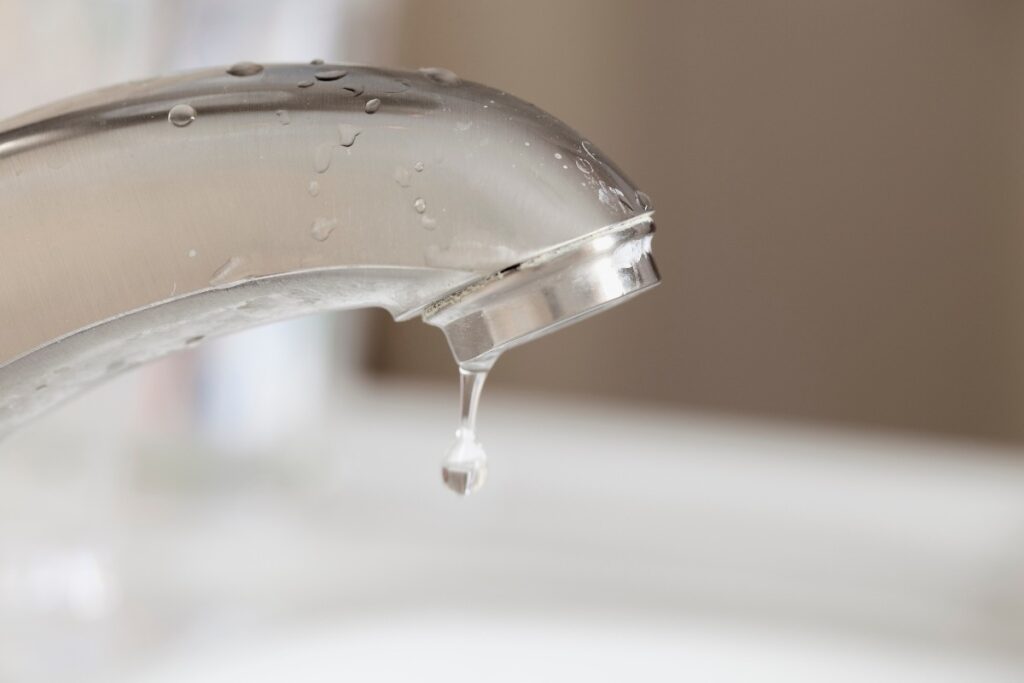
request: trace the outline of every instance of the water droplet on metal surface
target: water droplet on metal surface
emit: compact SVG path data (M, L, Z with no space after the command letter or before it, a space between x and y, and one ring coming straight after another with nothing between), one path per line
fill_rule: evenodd
M191 258L195 258L197 255L197 250L193 248L188 251L188 257Z
M244 258L237 256L232 256L223 263L212 275L209 281L211 285L217 285L227 283L238 277L238 273L242 268L244 264Z
M364 110L367 114L372 114L378 111L382 101L378 98L374 98L367 101L365 105Z
M410 186L411 182L411 177L408 169L401 166L395 167L394 178L399 186L404 188Z
M357 97L363 94L364 90L364 86L357 84L353 84L342 87L342 89L351 95Z
M427 207L424 199L419 197L413 201L413 206L416 211L421 214L425 212Z
M189 125L196 119L197 115L196 110L191 106L187 104L178 104L171 108L168 114L168 121L177 127L184 127Z
M444 85L458 85L461 81L455 73L447 69L436 67L425 67L418 70L432 81Z
M399 94L408 90L412 86L406 80L397 80L392 82L389 88L381 90L381 93L386 94Z
M240 77L244 77L256 75L260 73L264 70L263 66L259 64L251 62L239 62L227 69L227 73L233 76Z
M329 169L331 162L334 145L333 143L322 143L315 148L313 161L314 169L317 173L323 174Z
M323 65L325 60L318 58L311 60L310 63L312 65Z
M278 120L281 125L290 125L290 118L289 113L285 110L281 109L276 111L275 114Z
M330 69L326 70L322 70L315 73L314 76L317 80L324 81L332 81L337 80L343 77L347 74L347 70L337 69Z
M455 125L456 130L461 131L459 132L464 132L470 129L473 125L473 121L458 121Z
M351 147L354 143L357 136L361 134L361 129L350 124L343 123L338 124L339 142L342 147Z
M314 80L304 80L297 83L297 87L302 88L306 88L310 87L314 85Z
M313 223L310 230L312 238L318 241L323 242L327 240L335 229L337 225L337 219L320 217L316 219Z
M618 201L620 207L624 213L633 213L634 208L620 188L613 187L609 189Z
M315 180L311 180L308 185L308 192L311 196L315 197L319 194L320 190L319 183Z
M435 230L437 223L435 219L425 214L421 215L421 223L424 229L429 230Z
M558 152L555 152L554 154L554 158L559 160L563 158L562 154Z
M417 161L414 165L414 170L417 172L422 172L425 168L425 164L421 161Z

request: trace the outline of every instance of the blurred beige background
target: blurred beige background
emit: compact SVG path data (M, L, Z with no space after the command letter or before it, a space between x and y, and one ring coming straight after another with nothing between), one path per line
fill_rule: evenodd
M506 89L572 123L620 164L654 199L659 230L654 245L665 283L651 295L508 354L495 368L495 384L669 402L693 408L1013 441L1024 439L1024 282L1021 243L1024 4L954 0L776 1L772 2L448 1L405 2L395 60L407 66L444 65L466 77ZM385 372L452 378L453 367L441 334L417 323L394 325L379 319L374 365Z

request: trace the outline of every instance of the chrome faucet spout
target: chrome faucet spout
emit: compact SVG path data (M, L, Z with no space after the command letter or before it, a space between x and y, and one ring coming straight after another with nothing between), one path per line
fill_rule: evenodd
M443 329L458 361L469 365L652 287L659 280L650 255L651 204L602 153L563 123L526 102L438 69L407 72L341 65L235 65L117 86L76 97L0 123L0 435L79 390L127 368L216 335L275 320L321 310L378 306L400 320L418 315Z

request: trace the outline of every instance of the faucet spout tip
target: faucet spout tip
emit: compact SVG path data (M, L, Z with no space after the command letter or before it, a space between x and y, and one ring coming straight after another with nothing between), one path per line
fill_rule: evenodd
M651 253L654 224L650 214L644 214L550 249L530 259L481 279L446 296L424 310L423 321L442 329L457 361L464 367L487 366L503 351L554 331L618 304L658 284L660 278Z

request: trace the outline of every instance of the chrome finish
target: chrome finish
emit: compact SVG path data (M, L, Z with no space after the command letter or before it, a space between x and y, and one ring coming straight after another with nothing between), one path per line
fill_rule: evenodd
M604 310L658 283L659 277L650 250L653 227L647 216L641 216L556 248L453 293L428 308L423 315L424 321L441 328L446 335L456 360L464 367L486 370L497 355L508 349Z
M219 68L124 85L77 97L0 123L0 434L110 374L214 335L317 310L383 306L398 320L421 314L443 329L461 362L485 357L648 287L658 280L649 256L651 215L646 199L603 155L571 129L530 104L478 84L460 82L441 71L407 72L332 65L279 65L239 77ZM317 72L345 70L341 79L318 80Z

